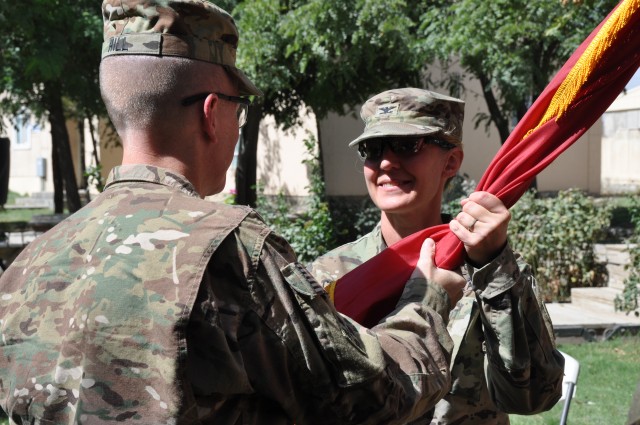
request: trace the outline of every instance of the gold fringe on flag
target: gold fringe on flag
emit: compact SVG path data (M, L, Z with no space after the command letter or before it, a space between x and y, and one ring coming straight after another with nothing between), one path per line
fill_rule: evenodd
M335 301L335 290L337 282L335 280L331 282L331 283L324 287L325 291L327 291L329 295L331 301Z
M640 9L640 0L624 0L603 25L566 77L556 92L536 129L552 119L559 119L574 101L595 69L598 62L611 45L633 14L637 13Z

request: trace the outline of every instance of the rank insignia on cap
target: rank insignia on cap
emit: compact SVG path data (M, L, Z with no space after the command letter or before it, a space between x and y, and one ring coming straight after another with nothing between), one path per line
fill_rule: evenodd
M396 104L387 104L378 106L375 115L377 117L382 117L394 115L398 114L399 104L395 103Z

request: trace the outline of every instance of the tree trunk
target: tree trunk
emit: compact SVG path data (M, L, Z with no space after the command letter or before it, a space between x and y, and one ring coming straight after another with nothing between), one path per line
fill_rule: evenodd
M326 196L326 186L325 173L324 164L323 147L322 143L321 130L320 122L316 117L316 126L317 138L318 154L319 170L321 174L321 178L324 183L325 187L325 193L322 195Z
M96 167L100 167L100 160L98 154L98 144L95 135L95 129L93 125L92 118L94 118L89 115L87 115L87 119L89 127L93 148L93 156L95 164Z
M54 201L54 214L62 214L64 211L64 184L60 167L59 155L57 149L52 149L52 175L54 191L53 199Z
M84 120L78 119L77 125L77 129L79 134L79 138L80 148L79 160L81 179L81 188L88 191L88 179L86 174L85 151L85 143Z
M499 133L502 145L506 140L510 134L509 127L509 123L508 118L503 116L501 112L497 101L492 91L489 78L484 74L480 72L475 72L480 81L483 91L483 95L489 111L491 118L495 125Z
M8 199L9 186L10 166L10 138L0 137L0 209L7 203Z
M236 204L255 207L257 199L256 186L257 151L260 122L262 118L262 104L254 104L249 107L248 121L242 129L239 144L239 148L235 178L236 186Z
M52 149L56 151L60 174L65 190L68 210L72 213L80 209L81 205L78 189L71 153L67 128L63 109L60 86L55 83L47 83L45 86L45 101L49 116L49 121L51 126L52 142Z

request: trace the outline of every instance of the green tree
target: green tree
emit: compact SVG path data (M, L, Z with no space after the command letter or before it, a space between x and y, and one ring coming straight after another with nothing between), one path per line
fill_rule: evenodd
M436 0L429 2L405 0L343 2L335 0L257 0L240 2L234 10L240 29L239 63L266 94L252 110L249 123L242 133L237 181L239 203L253 203L255 195L245 196L255 184L255 171L258 124L263 114L272 114L283 127L295 124L299 109L306 105L320 120L329 112L345 113L374 93L388 88L409 85L444 87L454 95L462 96L464 76L471 76L479 80L489 113L475 116L476 125L496 126L502 141L506 140L513 124L522 117L531 103L542 91L555 73L580 43L616 4L618 0L495 0ZM428 65L437 60L445 65L445 79L436 78ZM450 71L454 62L459 62L464 75Z
M415 38L419 16L426 10L423 2L362 0L347 2L336 0L307 0L303 1L255 0L239 3L234 12L240 30L239 65L266 94L250 111L249 122L242 132L236 182L238 203L254 205L255 199L255 176L258 124L263 115L270 114L285 128L297 122L299 110L305 107L313 111L317 119L323 118L328 112L347 113L373 93L395 86L419 84L422 65L412 48Z
M475 118L476 126L484 123L487 129L492 123L497 127L502 143L506 140L514 123L518 121L546 86L552 77L577 47L613 8L619 0L455 0L443 0L422 15L417 47L427 57L441 60L445 65L459 63L465 73L478 79L490 114L478 114ZM462 90L460 75L449 73L441 84Z
M63 191L66 195L68 208L72 213L81 207L72 160L66 123L72 112L69 105L73 105L77 115L88 116L104 113L97 82L100 57L101 31L100 6L91 0L76 0L69 2L58 0L26 0L18 2L0 0L0 32L3 36L0 40L0 92L3 96L0 106L0 116L13 120L20 115L32 115L39 119L46 119L51 125L55 212L63 211Z

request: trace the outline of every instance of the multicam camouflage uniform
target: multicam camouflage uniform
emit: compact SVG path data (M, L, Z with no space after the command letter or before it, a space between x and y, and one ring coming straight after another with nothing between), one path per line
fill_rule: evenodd
M455 344L451 364L452 386L448 394L436 406L431 424L509 424L508 413L530 414L546 410L555 404L560 397L563 372L563 358L556 349L549 317L544 304L540 301L535 280L528 265L507 246L497 258L478 270L467 264L459 271L469 282L464 296L450 313L448 329ZM372 232L353 242L342 246L318 258L310 267L311 273L325 286L387 248L378 225ZM428 424L429 420L415 422Z
M251 209L203 201L184 177L153 166L131 165L115 168L104 192L90 204L29 245L0 279L0 404L14 422L40 424L100 423L117 422L149 424L213 423L218 424L401 423L434 406L450 385L448 366L451 343L440 315L447 312L447 299L442 289L421 279L411 279L395 313L371 331L360 327L335 312L325 292L297 261L288 244L272 232Z

